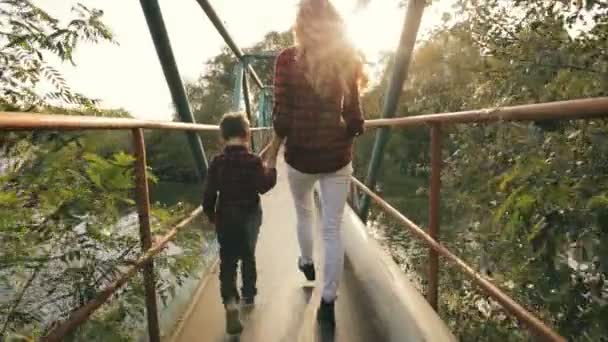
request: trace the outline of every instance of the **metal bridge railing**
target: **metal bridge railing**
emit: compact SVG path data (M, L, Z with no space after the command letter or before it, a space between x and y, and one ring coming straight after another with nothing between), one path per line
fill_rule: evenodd
M125 285L141 269L144 279L144 285L148 334L151 341L155 342L160 341L160 331L157 308L153 258L174 238L181 228L186 226L202 213L202 208L198 207L185 218L171 228L169 232L161 238L157 244L152 245L150 225L150 200L148 184L145 144L143 129L158 129L178 131L203 132L218 132L220 128L216 125L170 122L152 121L123 118L106 118L102 117L0 112L0 131L47 130L131 130L133 139L133 152L136 158L135 163L135 197L139 221L139 231L143 254L117 279L98 293L96 297L74 311L70 315L67 319L54 327L41 340L47 342L61 341L66 336L90 317L94 312L111 298L121 286ZM253 132L263 133L270 128L252 128Z
M392 216L402 223L429 247L428 278L427 301L437 309L438 296L438 256L442 256L455 265L488 295L498 302L510 313L526 325L536 338L548 341L565 341L567 340L507 295L482 275L451 252L440 243L440 219L441 155L441 127L445 125L507 121L571 120L576 119L608 118L608 97L586 99L535 104L447 113L369 120L364 123L367 128L390 127L405 127L431 125L431 166L429 208L429 228L426 232L373 192L359 180L353 178L354 185L375 201ZM358 203L352 203L355 207L359 208L359 197L356 192L349 197Z
M423 230L373 192L359 180L353 178L354 184L408 228L429 247L429 284L428 301L436 303L438 295L438 255L446 258L468 276L490 296L521 321L539 338L549 341L566 341L562 337L451 252L439 242L439 224L440 210L439 206L441 159L441 126L462 123L483 123L497 121L514 121L560 119L587 119L608 117L608 97L489 109L388 119L366 120L365 127L397 127L431 125L431 188L429 202L429 233ZM158 316L154 283L153 259L176 234L203 211L200 207L172 228L156 245L152 246L150 231L150 204L146 170L146 156L143 129L159 129L198 132L217 132L220 128L215 125L152 121L132 119L21 113L0 113L0 131L39 130L132 130L135 157L136 200L139 219L142 250L146 251L126 272L102 291L92 300L73 312L68 319L52 329L42 341L58 341L84 322L122 286L139 271L143 270L149 333L151 341L157 341L159 337ZM263 127L252 130L263 133L271 129ZM356 200L359 196L351 196Z
M68 115L40 114L13 112L0 112L0 130L10 130L14 131L23 130L34 130L43 129L50 130L54 129L61 130L116 130L139 129L160 129L180 131L201 132L219 132L219 126L207 124L189 123L162 121L145 120L126 118L113 118L90 116ZM268 127L252 127L250 131L265 131L271 129Z
M439 242L439 204L441 164L441 126L446 124L499 121L501 120L510 121L570 119L604 117L608 116L608 98L601 98L479 110L395 118L398 102L403 90L403 86L407 78L418 32L426 4L426 0L410 0L407 5L405 17L399 43L395 54L393 69L386 92L380 119L366 122L366 127L378 127L365 182L365 188L359 180L355 182L365 193L359 201L356 195L350 198L357 198L359 215L366 222L370 198L380 200L379 196L373 196L369 189L375 186L383 157L385 147L389 139L390 127L401 127L427 124L431 125L431 165L432 169L430 182L431 188L429 200L429 229L428 234L419 229L415 230L416 225L408 221L402 221L416 233L423 233L417 235L430 245L428 272L429 285L427 299L432 307L437 309L438 295L438 253L453 261L460 266L466 266L459 258L452 259L443 248L433 249L434 244ZM516 303L501 292L497 292L486 286L489 282L477 273L470 273L472 268L460 268L471 277L493 298L502 303L509 312L517 317L539 338L548 341L564 341L566 340L519 305L510 305ZM392 209L388 211L399 219L405 218ZM386 209L392 208L383 200L380 204ZM442 247L439 243L436 247Z
M177 130L186 132L200 180L204 181L207 170L207 159L201 139L196 133L207 131L218 131L219 127L215 125L196 124L188 100L171 45L158 0L140 0L141 5L172 99L181 122L165 122L120 118L112 118L20 113L0 113L0 130L132 130L134 151L136 158L135 170L136 178L136 202L138 210L142 248L145 252L136 263L132 266L117 280L101 292L92 300L72 313L68 319L51 330L42 341L59 341L75 328L87 320L90 315L106 301L139 270L143 268L148 326L148 334L151 342L160 342L160 335L153 275L153 257L174 237L178 230L186 225L202 212L200 207L176 226L155 246L151 246L149 189L147 183L145 145L143 129ZM236 44L209 2L205 0L196 0L240 62L246 66L242 75L242 95L245 101L245 108L250 121L252 116L251 101L247 77L249 74L259 88L265 88L261 80L251 65L247 63L247 57ZM251 140L252 148L263 146L264 142L270 140L271 134L263 134L268 128L251 128L255 132L261 132L260 137Z

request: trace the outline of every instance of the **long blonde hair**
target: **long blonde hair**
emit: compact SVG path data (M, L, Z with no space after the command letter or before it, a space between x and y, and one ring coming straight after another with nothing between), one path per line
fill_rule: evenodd
M362 88L366 85L367 79L363 70L363 64L361 55L352 45L347 36L345 26L341 16L333 5L327 0L301 0L294 29L297 51L297 58L302 61L305 68L305 77L316 93L322 97L333 97L338 89L346 98L350 94L352 82L356 82L358 87Z

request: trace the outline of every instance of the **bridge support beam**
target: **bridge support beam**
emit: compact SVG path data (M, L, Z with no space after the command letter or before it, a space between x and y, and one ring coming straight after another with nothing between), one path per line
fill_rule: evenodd
M407 78L409 66L411 59L418 31L425 6L425 0L409 0L405 20L394 62L393 70L383 106L382 117L387 118L394 117L400 96L402 92L404 82ZM378 132L376 136L366 178L366 184L370 189L374 189L380 168L384 149L389 139L389 128L383 127ZM366 222L370 204L370 199L368 195L363 195L359 214L362 220Z
M199 4L218 32L221 35L225 42L234 54L241 62L245 62L245 56L241 49L237 45L228 32L222 21L217 14L212 6L209 1L205 0L196 0ZM261 80L251 65L247 65L248 70L251 74L251 76L258 87L263 88L263 84Z
M136 199L139 222L139 228L142 251L147 251L152 247L152 243L150 221L150 207L149 190L147 180L147 167L145 146L143 129L133 129L133 141L134 151L136 158L135 166L136 186ZM160 332L154 273L154 264L151 258L143 267L142 272L144 283L148 336L150 342L160 342Z
M251 102L249 86L248 79L247 80L248 73L246 69L244 69L243 77L242 82L243 95L245 107L246 114L251 124L254 125L252 113Z
M181 121L190 123L194 123L194 119L189 105L188 100L175 59L159 5L158 0L140 0L141 5L162 67L165 78L169 87L174 105ZM187 135L200 180L204 181L208 167L207 160L201 139L195 132L188 132Z
M233 100L232 109L235 112L242 112L242 102L244 102L245 112L252 127L254 126L254 122L252 121L251 104L248 79L247 80L248 72L248 64L245 58L245 62L239 62L235 65L233 73L234 75ZM251 149L255 150L253 134L250 139Z
M245 109L250 125L255 126L259 126L259 124L253 122L252 108L251 104L250 89L248 79L248 62L244 62L242 82L242 86ZM255 147L254 138L252 134L251 139L251 147L252 151L255 151Z

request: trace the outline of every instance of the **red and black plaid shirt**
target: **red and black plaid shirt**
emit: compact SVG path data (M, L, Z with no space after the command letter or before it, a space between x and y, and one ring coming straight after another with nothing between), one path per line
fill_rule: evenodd
M353 138L363 132L363 116L361 111L357 84L353 82L349 97L345 98L339 90L335 96L330 98L318 96L304 76L304 66L296 59L297 51L294 46L281 52L277 58L275 68L273 122L274 130L279 137L286 138L285 149L285 158L287 163L299 171L306 173L326 173L336 171L348 164L352 159Z
M216 213L229 206L235 206L247 210L255 208L259 203L259 194L264 194L275 186L277 177L276 169L271 169L264 167L260 157L249 152L246 146L230 145L225 147L224 152L213 159L209 166L206 184L203 196L203 206L205 214L214 222Z

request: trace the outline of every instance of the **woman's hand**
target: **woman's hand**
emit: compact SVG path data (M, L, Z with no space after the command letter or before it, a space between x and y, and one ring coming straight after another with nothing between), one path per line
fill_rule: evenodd
M278 149L273 149L271 145L268 151L263 158L264 163L267 168L276 168L276 164L278 155Z
M271 169L276 168L276 163L277 159L275 156L274 158L270 158L264 162L266 167Z

